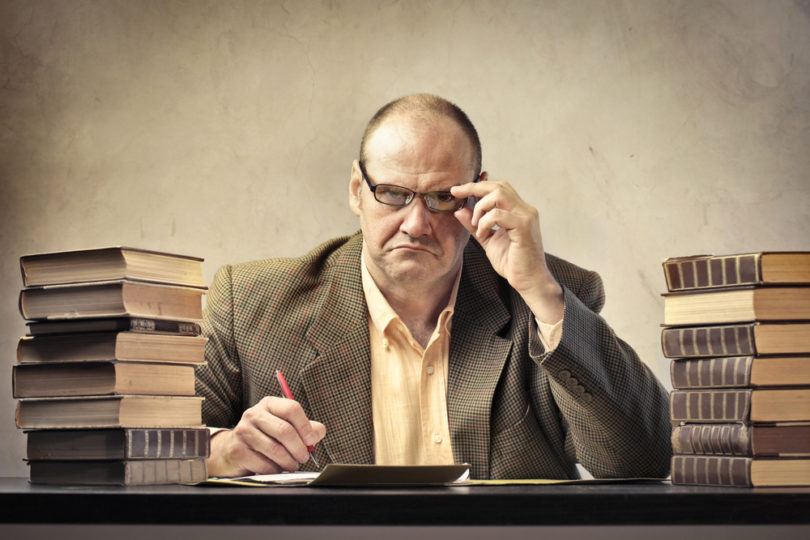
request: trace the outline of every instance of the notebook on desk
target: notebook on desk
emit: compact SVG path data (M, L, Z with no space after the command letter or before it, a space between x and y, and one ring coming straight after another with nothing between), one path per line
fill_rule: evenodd
M262 475L255 475L232 478L210 478L202 485L265 486L304 486L347 487L405 486L451 485L463 483L469 476L469 468L468 464L454 465L384 466L378 465L329 464L320 472L297 472Z

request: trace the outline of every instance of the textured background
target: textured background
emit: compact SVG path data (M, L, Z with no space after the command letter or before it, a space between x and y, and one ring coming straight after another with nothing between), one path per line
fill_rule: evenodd
M17 309L20 254L111 245L128 245L204 256L206 280L223 264L272 256L299 255L326 238L352 232L359 226L347 206L348 176L364 124L375 110L390 99L421 90L440 94L460 104L479 128L484 148L484 165L494 179L508 179L539 210L547 250L603 274L609 295L604 315L668 385L668 365L658 349L664 284L660 262L670 255L810 248L810 3L806 1L441 1L437 2L291 1L0 1L0 381L5 381L0 399L0 475L25 475L23 437L14 426L10 378L17 340L25 328Z

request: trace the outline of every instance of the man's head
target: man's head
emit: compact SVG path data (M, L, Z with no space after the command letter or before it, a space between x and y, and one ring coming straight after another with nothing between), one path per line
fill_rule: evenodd
M478 180L481 164L481 151L477 133L467 117L458 107L438 97L420 94L399 99L383 107L372 119L363 137L359 161L354 161L349 189L350 208L359 216L364 237L365 261L373 278L384 291L392 288L429 291L434 287L441 289L453 280L460 266L463 250L469 235L451 212L441 213L430 210L422 194L439 191L449 191L450 187ZM406 188L418 194L405 206L393 206L381 203L370 189L380 184L387 184Z

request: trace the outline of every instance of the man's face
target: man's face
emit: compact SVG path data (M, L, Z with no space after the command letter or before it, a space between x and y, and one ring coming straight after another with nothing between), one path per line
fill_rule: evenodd
M373 278L382 289L424 287L427 294L431 286L443 286L456 275L469 234L451 213L438 213L428 210L422 197L417 196L405 207L388 206L377 201L362 177L358 162L354 162L350 184L350 205L354 213L359 216L364 237L365 261ZM426 122L396 116L382 124L367 141L365 169L371 184L395 184L420 193L449 190L451 186L473 181L472 148L463 131L451 120L440 117Z

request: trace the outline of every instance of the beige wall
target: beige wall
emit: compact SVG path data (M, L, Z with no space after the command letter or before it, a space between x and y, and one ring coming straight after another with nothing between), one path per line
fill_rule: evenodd
M609 293L604 315L664 381L668 365L659 350L663 282L660 263L666 256L771 249L810 249L810 1L396 1L0 1L0 298L0 381L6 381L0 400L0 475L26 475L22 434L14 426L10 379L16 343L25 328L15 305L20 283L17 258L25 253L121 244L204 256L207 281L222 263L282 255L297 255L330 236L352 232L358 225L346 205L348 173L366 119L385 101L417 90L438 93L459 103L478 126L484 147L484 165L494 179L508 179L540 211L547 250L602 273Z

